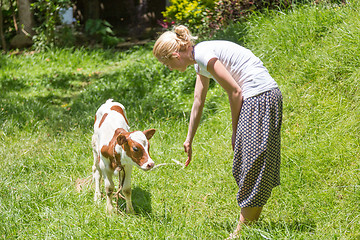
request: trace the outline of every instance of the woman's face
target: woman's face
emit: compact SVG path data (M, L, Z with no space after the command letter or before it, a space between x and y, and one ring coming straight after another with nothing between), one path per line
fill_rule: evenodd
M177 70L183 72L185 71L188 65L184 63L184 56L182 56L182 54L176 52L174 53L173 53L171 58L167 60L166 60L162 63L170 69L168 70Z

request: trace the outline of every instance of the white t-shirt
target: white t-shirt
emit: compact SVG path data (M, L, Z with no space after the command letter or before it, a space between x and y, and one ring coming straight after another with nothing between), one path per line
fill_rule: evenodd
M267 69L263 65L262 61L249 50L235 43L227 41L217 40L207 41L198 43L194 48L194 56L197 63L195 65L195 69L198 74L211 78L213 78L211 74L207 70L207 63L213 58L217 58L226 68L241 88L244 99L255 96L278 87L277 83L275 81L270 75Z

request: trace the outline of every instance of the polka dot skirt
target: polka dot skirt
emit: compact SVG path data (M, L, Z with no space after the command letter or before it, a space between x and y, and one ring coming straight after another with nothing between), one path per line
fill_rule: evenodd
M282 118L282 96L280 90L277 88L259 95L244 100L237 127L233 165L233 175L238 185L239 189L237 196L237 200L240 207L260 207L265 205L271 194L272 189L280 184L280 134Z

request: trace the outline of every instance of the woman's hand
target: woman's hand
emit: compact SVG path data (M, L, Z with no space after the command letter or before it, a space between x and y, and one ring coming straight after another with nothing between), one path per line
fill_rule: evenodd
M200 121L205 101L210 79L204 76L197 74L196 82L195 86L194 95L194 100L190 116L188 131L187 137L184 143L184 149L188 156L188 158L186 162L185 161L185 166L188 166L191 160L192 156L192 141L195 135L197 129L200 123Z
M188 158L185 163L186 168L189 164L191 160L192 156L192 147L190 142L189 141L185 141L183 145L184 145L184 149L188 156Z

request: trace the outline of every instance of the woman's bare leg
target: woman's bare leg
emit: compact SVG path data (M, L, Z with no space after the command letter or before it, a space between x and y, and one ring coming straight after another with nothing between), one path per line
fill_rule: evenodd
M256 222L259 218L263 207L246 207L241 209L241 213L239 221L235 231L234 231L228 239L234 239L237 237L239 237L239 235L243 226L245 225L249 225Z

